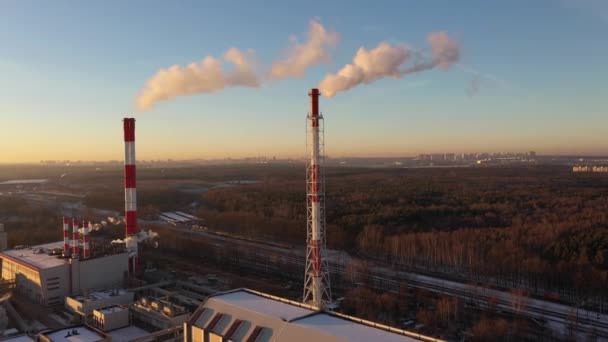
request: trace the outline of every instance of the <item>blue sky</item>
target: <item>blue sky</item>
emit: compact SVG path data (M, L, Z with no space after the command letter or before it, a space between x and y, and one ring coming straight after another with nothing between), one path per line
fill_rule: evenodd
M397 79L385 78L320 101L326 120L326 150L330 156L404 156L429 152L535 151L549 153L608 154L606 89L608 50L608 2L590 0L486 1L263 1L174 2L158 1L43 2L7 0L0 2L0 117L3 129L0 138L0 162L20 162L47 159L122 159L121 118L127 115L137 118L138 159L259 156L301 156L304 152L304 126L308 103L307 91L329 73L334 73L351 60L359 47L372 48L383 41L424 48L428 32L446 31L459 42L461 59L447 71L431 70ZM303 78L271 82L260 88L228 88L221 92L184 97L159 103L153 110L139 114L133 103L144 85L159 69L199 61L206 56L220 57L231 47L255 49L258 62L268 67L288 46L288 36L305 34L311 18L340 34L340 42L331 50L331 62L310 67ZM472 81L480 85L476 94L467 94Z

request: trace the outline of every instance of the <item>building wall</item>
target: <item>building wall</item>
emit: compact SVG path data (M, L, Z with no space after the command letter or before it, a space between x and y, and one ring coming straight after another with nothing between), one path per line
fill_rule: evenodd
M69 276L67 265L62 265L41 270L26 266L8 258L2 258L2 279L15 280L15 287L18 292L33 301L45 305L52 305L61 304L64 297L69 293L69 284L66 278Z
M49 306L62 304L64 302L64 298L69 295L70 291L69 270L69 265L61 265L61 266L40 270L40 275L42 287L43 304Z
M70 297L65 298L65 303L66 307L75 312L81 315L91 315L93 311L101 308L110 306L115 305L129 305L133 303L134 293L132 292L125 292L127 293L120 294L107 298L100 298L96 300L89 300L82 302Z
M2 278L8 280L14 280L16 283L16 290L32 300L39 302L41 301L41 283L39 273L37 270L26 267L7 258L2 258Z
M95 310L93 316L93 325L105 331L109 331L125 327L129 325L129 313L128 309L118 311L109 313L104 313L101 311Z
M121 288L123 285L125 272L128 272L128 253L122 253L104 257L91 259L81 259L79 264L80 268L79 276L80 282L80 288L83 293L89 292L95 290L99 290L115 288Z

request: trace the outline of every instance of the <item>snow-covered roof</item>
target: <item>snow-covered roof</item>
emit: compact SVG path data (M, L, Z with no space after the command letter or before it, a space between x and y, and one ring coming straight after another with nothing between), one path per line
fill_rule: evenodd
M58 248L63 248L63 241L62 241L18 249L7 250L0 253L0 257L3 254L11 258L39 269L44 269L59 266L65 264L65 260L60 258L56 255L48 255L49 251Z
M104 340L105 336L100 333L89 328L85 326L78 326L69 328L58 330L45 334L45 336L53 342L94 342ZM72 334L74 330L78 334Z
M398 341L434 341L428 337L344 315L329 311L318 311L307 305L281 298L246 289L239 289L209 297L194 314L189 323L206 331L211 331L227 339L244 340L260 335L277 342L287 341L291 342L308 341L322 342L345 341L385 341L389 342Z

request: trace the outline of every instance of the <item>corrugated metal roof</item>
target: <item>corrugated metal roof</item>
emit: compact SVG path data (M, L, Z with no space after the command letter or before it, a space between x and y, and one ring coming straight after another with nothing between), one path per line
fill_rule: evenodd
M440 341L432 338L340 314L329 311L316 311L312 307L296 302L246 289L239 289L209 297L197 311L200 312L203 307L208 314L204 319L201 317L189 323L205 330L211 330L215 333L226 338L234 334L238 327L240 339L246 341L252 338L257 339L255 335L263 333L269 339L276 342L287 341L291 342L306 341L324 342L343 341L367 342L372 341L378 342L383 341L391 342L401 341ZM214 323L213 317L231 317L220 330Z

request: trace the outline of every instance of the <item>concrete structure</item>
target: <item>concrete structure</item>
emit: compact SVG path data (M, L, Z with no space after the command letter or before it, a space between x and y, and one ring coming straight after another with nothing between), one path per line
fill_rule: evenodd
M7 245L8 244L7 237L7 231L6 233L4 224L0 223L0 251L4 251L8 248Z
M111 342L110 336L101 331L85 325L76 326L42 333L38 337L41 342Z
M376 342L385 341L389 342L420 341L441 341L436 339L383 325L328 311L319 311L312 306L245 289L239 289L210 297L201 305L184 325L184 342L246 341L250 342L273 341L279 342L284 341L292 342L307 341L321 342L346 341Z
M323 162L324 158L323 117L319 111L319 89L313 88L309 93L311 104L311 111L307 118L308 120L307 167L307 244L303 301L319 308L328 307L331 303L330 279L327 262L325 258L326 252L325 205L325 190Z
M125 152L124 173L125 185L125 218L126 232L125 241L127 250L129 254L128 266L131 273L137 271L138 261L138 244L137 235L138 231L137 227L136 180L136 167L135 144L135 119L126 117L123 121Z
M41 333L39 340L42 342L129 342L133 341L144 342L177 342L175 336L181 337L181 332L172 331L168 333L162 332L151 333L138 327L132 325L128 325L114 330L103 330L91 325L86 324L52 331ZM18 342L31 342L29 341L15 341Z
M141 297L138 302L131 306L133 320L144 324L148 326L152 326L158 329L166 329L181 326L186 321L189 316L189 312L182 306L176 304L168 300L157 298Z
M7 329L8 325L8 317L6 309L1 303L0 305L0 331L4 331Z
M128 257L127 253L123 251L116 254L104 255L94 255L89 259L81 260L77 257L63 258L64 241L57 242L30 247L13 249L0 252L0 257L2 264L2 278L6 280L15 281L15 287L17 291L34 301L49 306L62 304L66 296L84 293L99 289L116 288L122 287L125 273L128 265L127 261Z
M104 331L110 331L115 330L129 326L129 312L128 308L121 306L116 305L98 309L93 311L93 321L92 325Z
M108 290L89 293L87 296L81 296L83 295L66 297L65 302L66 307L72 311L82 316L91 316L95 310L118 305L129 305L133 303L134 299L134 294L133 292L121 289L117 289L115 290Z

